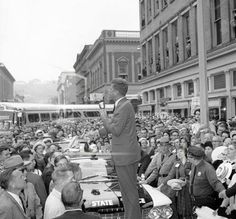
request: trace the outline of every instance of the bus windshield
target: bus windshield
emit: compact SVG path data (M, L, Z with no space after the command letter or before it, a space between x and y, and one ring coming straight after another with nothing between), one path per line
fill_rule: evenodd
M9 130L11 125L14 120L14 117L15 115L13 111L1 110L0 111L0 131L7 131Z

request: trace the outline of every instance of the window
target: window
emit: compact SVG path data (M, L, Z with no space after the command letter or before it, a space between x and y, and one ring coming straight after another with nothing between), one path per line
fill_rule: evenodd
M169 66L169 55L168 40L168 31L166 27L163 31L163 43L164 47L163 45L164 53L164 57L165 63L164 61L165 67L166 68L170 67Z
M216 44L218 45L222 43L221 28L221 15L220 8L221 10L220 4L220 0L214 0L214 13L215 17L214 24L215 28L216 40Z
M225 75L224 74L221 74L214 76L214 88L215 90L219 89L223 89L227 87L226 86Z
M120 73L119 77L123 79L128 80L128 75L123 75L125 74L121 75Z
M173 21L172 27L173 39L173 43L174 57L173 56L174 60L173 59L174 64L175 64L179 62L179 48L178 37L177 32L178 34L177 25L177 21L175 21L174 23Z
M60 118L64 118L64 111L65 110L61 109L59 111L59 116Z
M127 80L128 78L128 61L125 57L121 57L118 61L118 71L119 77Z
M150 21L152 16L152 1L149 0L145 2L147 2L147 20Z
M192 81L187 83L188 95L193 95L194 93L194 85Z
M50 114L48 113L42 113L40 114L41 120L41 122L48 121L50 120Z
M190 37L189 22L189 12L188 12L183 15L183 20L184 24L183 22L184 27L183 25L184 37L184 46L185 48L184 53L185 59L189 59L187 58L191 57L191 41Z
M145 1L142 1L141 4L141 26L142 28L145 27Z
M231 33L232 39L235 39L236 37L236 0L233 0L232 3L232 12L230 24L232 28L232 35Z
M158 14L159 10L159 0L154 0L154 15Z
M156 68L155 70L158 74L161 70L160 55L160 46L159 35L158 33L155 37L155 54L156 64Z
M33 114L28 114L28 119L30 123L39 122L39 114L35 114L37 113Z
M152 74L153 58L153 53L152 44L152 40L149 40L148 43L148 60L149 64L148 62L149 66L149 74Z
M148 102L149 98L148 96L148 92L144 92L143 95L144 102Z
M52 120L57 120L59 118L59 114L57 113L53 113L51 114Z
M151 90L153 91L150 91L150 98L153 102L155 99L155 91Z
M236 70L234 70L233 73L233 85L235 88L236 84Z
M66 109L66 118L73 118L73 113L71 109Z
M75 111L74 113L73 111L74 118L78 118L81 117L81 113L79 111Z
M168 5L168 4L167 0L162 0L162 9L166 8Z
M147 77L147 73L146 58L146 44L142 45L142 56L143 66L142 73L142 77Z
M160 88L159 90L160 98L164 98L164 88Z
M177 92L176 93L177 97L181 97L182 93L182 89L181 84L177 84L176 86L176 90Z
M100 115L101 114L97 111L86 111L88 112L83 112L84 116L87 117L99 117Z

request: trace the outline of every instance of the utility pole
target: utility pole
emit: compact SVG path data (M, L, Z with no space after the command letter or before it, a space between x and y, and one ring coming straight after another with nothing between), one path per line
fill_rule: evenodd
M199 61L199 70L200 90L200 108L201 124L204 124L208 125L209 123L209 115L208 98L207 77L207 59L205 43L205 31L206 31L204 27L205 23L205 10L207 9L205 0L198 0L197 3L197 18L198 38L198 49L199 53L198 57Z

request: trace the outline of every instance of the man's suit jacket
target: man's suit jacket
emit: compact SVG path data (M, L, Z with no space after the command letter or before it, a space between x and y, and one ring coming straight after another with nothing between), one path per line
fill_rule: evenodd
M67 211L62 215L58 217L54 218L55 219L101 219L101 217L93 215L88 214L83 212L80 210L70 210L72 211Z
M11 195L5 191L0 195L0 218L3 219L29 219L26 215L21 207Z
M141 150L137 140L136 128L135 119L135 115L133 107L131 103L125 98L121 99L116 108L111 119L106 119L103 123L105 127L99 130L100 135L103 136L109 133L112 133L112 157L115 165L120 166L132 164L139 161L141 158Z

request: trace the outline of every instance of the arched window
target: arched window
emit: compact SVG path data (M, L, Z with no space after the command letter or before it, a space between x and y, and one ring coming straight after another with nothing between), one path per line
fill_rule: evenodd
M122 57L117 60L118 64L118 76L124 79L128 80L128 63L129 63L127 58L123 57Z

